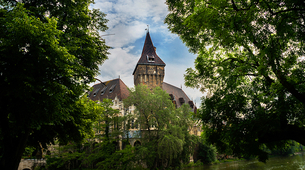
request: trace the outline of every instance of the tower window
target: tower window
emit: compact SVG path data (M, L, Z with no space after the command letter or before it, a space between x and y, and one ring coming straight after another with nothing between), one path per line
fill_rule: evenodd
M149 56L147 54L147 58L148 62L155 62L155 59L153 55Z

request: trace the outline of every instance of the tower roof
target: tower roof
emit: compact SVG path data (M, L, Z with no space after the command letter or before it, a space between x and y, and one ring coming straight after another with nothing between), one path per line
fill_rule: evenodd
M141 56L137 64L133 73L134 74L136 69L138 65L159 65L164 66L166 65L162 60L156 53L155 47L153 45L149 32L147 32L145 41L142 52Z

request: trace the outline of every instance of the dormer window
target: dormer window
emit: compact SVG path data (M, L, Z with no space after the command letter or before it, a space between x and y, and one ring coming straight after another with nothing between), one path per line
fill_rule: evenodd
M148 54L147 56L147 61L150 62L155 62L155 59L153 55L149 56Z
M184 98L180 97L182 98L179 98L179 102L180 102L182 106L185 102Z
M188 102L191 108L195 107L194 106L194 105L193 101L190 101Z
M114 86L113 84L109 90L109 93L112 93L116 85L115 83Z
M174 98L173 94L169 94L170 97L172 101L175 100L175 96Z
M93 96L97 96L96 95L100 89L99 87L98 89L94 91Z
M101 94L102 96L105 92L107 88L107 86L106 86L102 89Z

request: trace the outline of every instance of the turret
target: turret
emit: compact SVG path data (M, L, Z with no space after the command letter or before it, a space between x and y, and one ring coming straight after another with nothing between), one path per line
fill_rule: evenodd
M153 45L149 32L147 32L145 41L141 56L137 64L133 73L134 77L134 84L136 85L140 84L144 84L148 86L150 89L154 88L158 86L162 88L163 79L165 74L164 71L165 64L161 59L156 53L156 49Z

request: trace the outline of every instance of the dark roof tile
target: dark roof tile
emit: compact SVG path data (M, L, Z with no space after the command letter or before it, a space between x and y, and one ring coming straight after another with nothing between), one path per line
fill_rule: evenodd
M181 88L179 88L165 82L163 82L162 87L162 89L168 93L173 100L177 107L177 108L182 107L180 106L184 103L188 103L191 106L192 110L195 114L197 109L195 105L195 108L193 103Z
M90 99L95 101L98 100L102 101L105 98L113 99L117 96L119 100L123 100L129 96L129 91L127 87L121 79L115 79L108 81L94 85L92 91L89 95ZM197 108L181 88L176 87L170 84L163 82L162 87L162 89L166 91L169 95L178 109L183 103L187 103L191 106L192 110L192 111L196 113ZM112 87L112 91L111 93L111 89Z
M114 79L112 80L97 84L94 85L92 91L89 95L89 97L90 99L95 101L98 100L102 101L105 98L113 99L117 96L119 100L122 100L128 97L129 96L129 92L127 87L121 79Z
M134 70L133 74L134 74L136 69L138 65L160 65L164 66L166 65L162 60L156 53L155 47L153 45L149 32L147 32L145 41L142 52L141 56ZM150 57L154 59L153 63L152 61L151 63L148 59L148 57Z

